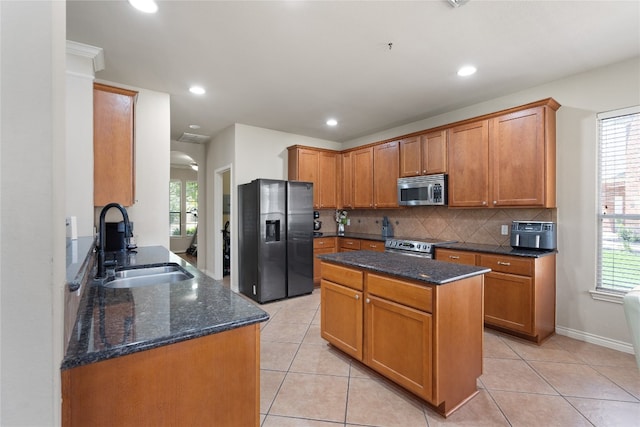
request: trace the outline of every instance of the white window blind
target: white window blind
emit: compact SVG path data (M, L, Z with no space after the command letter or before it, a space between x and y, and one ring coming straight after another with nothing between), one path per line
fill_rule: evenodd
M598 182L599 188L599 203L600 211L598 216L599 234L597 283L597 290L625 292L636 286L640 286L640 106L598 114L599 166Z

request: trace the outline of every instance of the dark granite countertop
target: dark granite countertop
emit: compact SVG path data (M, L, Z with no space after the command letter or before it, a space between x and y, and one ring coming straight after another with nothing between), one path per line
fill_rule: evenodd
M450 243L448 244L441 244L436 246L436 251L438 247L442 248L475 252L481 252L501 255L505 255L525 257L532 257L536 258L556 254L558 250L539 250L533 249L513 248L510 246L503 246L469 243Z
M268 314L252 302L236 293L161 246L139 247L137 253L121 254L119 258L120 264L129 266L162 263L176 263L193 275L192 279L174 283L125 289L110 289L94 285L89 280L82 292L76 322L61 366L63 370L212 334L264 321L269 318ZM88 274L93 274L93 267L88 269Z
M431 259L385 252L361 251L346 252L318 255L322 261L333 262L347 266L360 268L404 278L437 285L442 285L469 277L490 272L488 268L437 261Z

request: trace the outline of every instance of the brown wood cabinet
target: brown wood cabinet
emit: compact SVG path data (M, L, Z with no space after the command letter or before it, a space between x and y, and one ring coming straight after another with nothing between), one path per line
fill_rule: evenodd
M372 146L352 151L352 160L353 158L352 169L353 173L352 177L353 181L352 186L352 199L354 208L373 208L373 169L374 165L373 158L373 150Z
M399 141L393 141L388 143L373 145L373 204L374 208L391 208L398 207L397 182L399 175Z
M314 258L313 269L314 284L320 284L321 274L321 260L316 256L323 254L333 253L337 252L336 243L336 237L320 237L318 238L314 238L313 243L313 254Z
M443 173L447 172L447 130L441 130L420 135L414 136L400 140L400 177L407 177Z
M491 115L479 120L466 122L449 129L448 160L449 182L449 207L522 207L526 206L551 208L555 207L556 194L555 189L555 111L560 107L552 98Z
M355 268L349 268L328 262L323 262L321 289L321 336L335 346L433 405L441 415L448 415L477 393L476 379L482 374L482 275L438 286L402 279Z
M339 173L338 155L335 151L318 149L299 146L288 147L288 179L291 180L311 182L314 184L314 207L318 209L333 208L337 208L338 194L338 182L337 177Z
M62 371L62 426L110 426L181 425L234 427L239 426L258 426L260 421L259 410L260 377L259 366L260 328L259 323L239 328L115 358Z
M135 201L135 175L134 112L135 99L137 92L114 87L94 82L93 96L94 158L94 206L104 206L112 202L116 202L126 206L132 206Z
M493 270L485 275L484 318L485 325L535 342L540 343L555 332L556 287L555 282L555 255L551 255L535 258L491 254L436 248L436 260L482 266Z
M340 198L339 207L344 208L354 208L353 167L353 152L351 151L340 154L341 166L341 172L340 176L341 182L341 191L339 192Z
M378 252L384 252L385 250L385 242L383 241L367 240L362 239L360 243L360 249L363 250L368 250Z
M342 237L338 238L339 252L356 251L361 249L361 240L352 238Z

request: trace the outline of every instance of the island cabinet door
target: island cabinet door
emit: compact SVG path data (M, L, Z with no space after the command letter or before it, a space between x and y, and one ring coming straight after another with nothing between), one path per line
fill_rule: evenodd
M428 401L432 400L433 383L432 378L432 315L418 310L367 294L365 301L365 341L366 345L365 358L365 363L373 369Z
M327 280L321 279L321 336L336 347L358 360L363 361L363 319L362 292L354 289L339 285Z

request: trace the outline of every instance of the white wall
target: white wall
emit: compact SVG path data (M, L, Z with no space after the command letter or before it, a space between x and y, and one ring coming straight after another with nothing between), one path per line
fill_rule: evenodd
M138 91L135 107L135 202L133 206L127 208L128 217L134 224L134 234L138 246L146 246L159 245L169 248L168 217L169 195L170 155L170 98L167 94L117 83L100 80L100 82L110 85ZM115 209L111 209L106 218L111 221L121 221L120 213ZM100 209L96 209L94 218L98 217ZM108 68L108 52L105 61Z
M548 97L556 99L562 106L557 113L557 193L558 235L557 278L557 332L624 351L631 351L630 336L621 304L594 300L589 293L595 286L597 231L596 214L598 210L596 196L597 168L596 113L640 104L640 58L630 60L594 70L445 114L347 142L344 147L352 147L389 138L520 105Z
M60 382L59 369L62 356L63 328L62 324L65 259L64 191L65 135L65 2L4 2L0 3L0 89L0 347L0 426L39 426L60 424Z
M66 217L74 216L77 218L78 236L93 236L93 92L94 70L92 58L66 53L66 120L67 134L65 163L66 167L66 208L65 213Z

